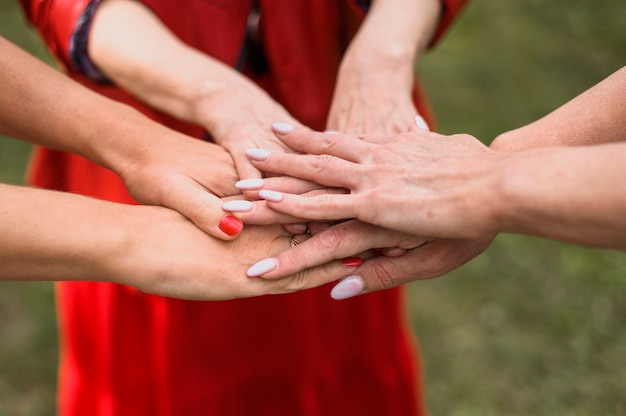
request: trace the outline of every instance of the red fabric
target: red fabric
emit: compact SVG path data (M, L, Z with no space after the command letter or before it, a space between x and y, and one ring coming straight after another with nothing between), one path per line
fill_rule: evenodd
M128 287L111 284L67 282L57 285L62 350L59 380L59 404L61 416L250 415L342 415L415 415L424 413L419 363L414 355L417 348L405 316L402 290L394 289L343 301L330 300L328 286L300 293L223 302L190 302L142 294ZM335 0L261 0L263 37L272 71L257 81L301 120L317 130L324 127L340 58L349 37L345 22L358 20L355 9ZM232 65L237 61L245 35L245 19L252 1L190 0L183 5L177 0L144 0L147 5L185 42ZM126 203L134 203L118 176L80 157L39 148L33 158L31 177L34 184ZM67 64L69 40L77 19L88 0L21 0L32 22L38 27L53 52ZM203 131L176 121L145 107L125 93L112 86L95 85L76 74L70 75L108 97L133 105L151 117L198 138ZM446 14L458 10L461 2L448 1L456 6L446 8ZM418 103L424 112L423 99Z

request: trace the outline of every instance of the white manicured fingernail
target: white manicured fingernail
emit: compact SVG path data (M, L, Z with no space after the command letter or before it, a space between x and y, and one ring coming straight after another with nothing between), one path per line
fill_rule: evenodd
M259 192L259 196L262 198L271 202L280 202L282 201L284 197L282 193L275 191L267 190L263 190Z
M252 190L259 189L263 188L264 184L264 180L260 178L251 178L249 179L244 179L239 181L235 183L235 187L238 189L245 190Z
M331 297L336 300L341 300L349 298L356 296L360 294L364 291L365 287L364 281L361 277L356 275L352 275L345 278L335 285L331 291Z
M271 154L268 150L257 148L254 148L246 150L246 155L251 159L258 161L263 161L267 159L270 155Z
M417 127L423 130L430 131L430 129L428 125L424 119L420 115L416 115L415 118L415 123Z
M249 268L246 273L248 277L257 277L276 269L278 263L275 258L267 258L258 262Z
M276 122L272 124L272 126L273 130L280 133L288 133L290 132L295 128L290 124L282 122Z
M335 130L326 130L325 129L324 134L339 134L339 132Z
M231 200L233 201L228 201L223 204L222 207L223 210L233 212L248 212L252 210L254 206L252 202L245 200Z

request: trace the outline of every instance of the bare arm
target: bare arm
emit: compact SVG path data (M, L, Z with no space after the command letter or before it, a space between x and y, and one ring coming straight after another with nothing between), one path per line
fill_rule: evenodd
M49 147L79 154L114 171L123 178L131 194L142 203L165 206L183 213L205 231L219 238L234 238L219 227L223 214L220 210L221 202L216 195L231 195L239 193L232 185L237 178L231 156L219 146L190 138L151 121L133 109L93 93L37 60L0 37L0 133Z
M602 81L544 117L523 127L502 134L495 139L491 146L492 149L502 151L514 151L549 145L557 145L576 146L621 141L626 140L626 106L623 101L626 96L626 66Z
M295 291L312 287L341 278L354 269L339 262L333 262L274 282L248 278L244 272L255 259L278 252L289 246L290 237L286 235L280 226L266 227L250 227L235 241L225 242L207 235L184 217L174 211L160 207L123 205L65 193L5 185L0 185L0 248L0 280L81 280L88 278L97 281L127 284L149 293L186 299L217 300ZM299 236L303 241L307 236Z
M342 61L328 122L328 129L354 134L385 135L404 131L416 112L412 99L412 93L416 63L430 42L437 26L441 10L441 0L376 0L372 5L364 22L349 47Z
M275 150L286 150L285 146L274 138L268 127L278 117L283 117L291 122L296 123L283 107L277 103L264 91L238 72L217 60L185 44L161 22L155 14L143 4L132 0L107 0L99 6L95 15L88 44L89 55L99 68L117 84L148 104L183 120L197 124L208 130L216 141L232 154L241 177L260 177L260 173L246 160L244 152L247 147L262 145Z

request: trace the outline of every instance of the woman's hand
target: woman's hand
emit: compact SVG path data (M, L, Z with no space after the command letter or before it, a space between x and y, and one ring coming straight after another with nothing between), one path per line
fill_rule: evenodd
M267 206L288 216L277 217L283 222L301 222L307 220L335 220L356 218L364 222L408 233L436 238L472 239L495 233L490 223L489 209L499 202L489 198L491 188L490 173L501 157L469 135L444 136L415 128L412 132L401 134L384 144L375 144L347 135L316 133L278 123L275 127L278 136L292 148L312 155L297 155L275 154L259 149L253 149L249 153L258 169L299 178L329 187L347 189L349 193L322 193L312 196L296 195L264 189L258 192ZM260 205L236 215L246 222L255 223L255 217L263 217L267 223L267 212Z
M326 130L334 130L353 135L381 138L405 131L410 121L417 113L412 98L415 70L415 66L420 56L430 42L441 13L441 2L437 0L380 0L372 3L365 20L349 46L342 61L339 72Z
M98 67L116 84L150 106L182 120L204 127L216 142L230 152L240 177L261 177L261 172L252 165L245 156L245 149L252 147L264 147L276 152L287 151L288 147L275 138L269 127L274 120L284 119L297 126L297 121L264 91L234 69L186 44L167 28L151 10L140 2L129 0L108 0L99 5L93 21L88 45L89 55Z
M134 206L121 206L125 213L119 217L124 238L118 248L117 257L114 252L106 258L111 262L111 271L106 274L114 277L114 282L130 285L148 293L171 297L198 300L221 300L261 295L286 293L315 287L345 277L357 268L353 265L346 265L339 261L330 261L322 265L298 272L288 273L283 278L271 280L252 278L246 275L246 270L258 259L274 255L290 246L292 236L286 233L281 226L247 227L235 241L222 241L209 236L184 217L174 211L158 207ZM297 235L298 241L305 241L308 235Z

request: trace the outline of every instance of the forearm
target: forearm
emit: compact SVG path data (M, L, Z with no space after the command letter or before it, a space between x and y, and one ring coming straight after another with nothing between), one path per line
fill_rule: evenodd
M532 235L583 245L621 249L626 249L626 195L620 186L626 173L626 143L571 148L567 147L549 147L508 154L502 159L501 168L492 170L494 189L493 202L495 232L508 232Z
M369 66L373 69L382 68L393 70L396 75L394 79L400 79L411 87L413 80L415 64L421 54L430 43L437 26L442 7L440 0L375 0L372 5L364 22L347 52L347 56L357 64Z
M0 133L48 147L79 154L119 173L141 157L149 141L175 133L150 121L139 113L127 106L116 103L88 90L24 52L0 37L0 83L3 92L0 96Z
M252 87L247 79L221 62L190 47L184 43L162 23L154 13L141 3L130 0L107 0L100 5L95 15L88 44L89 55L95 63L109 78L144 102L164 112L186 121L205 126L209 124L204 117L206 108L212 108L210 102L219 104L221 98L234 93L233 85Z
M126 211L129 207L64 193L5 185L0 185L0 205L2 213L2 220L0 224L0 265L0 280L76 280L88 278L99 280L111 275L113 263L118 259L124 258L132 228L125 223Z
M577 146L620 141L626 140L626 107L624 100L626 93L626 66L596 85L544 117L532 123L517 129L502 134L494 140L491 146L493 150L510 151L516 151L540 146L555 145Z

